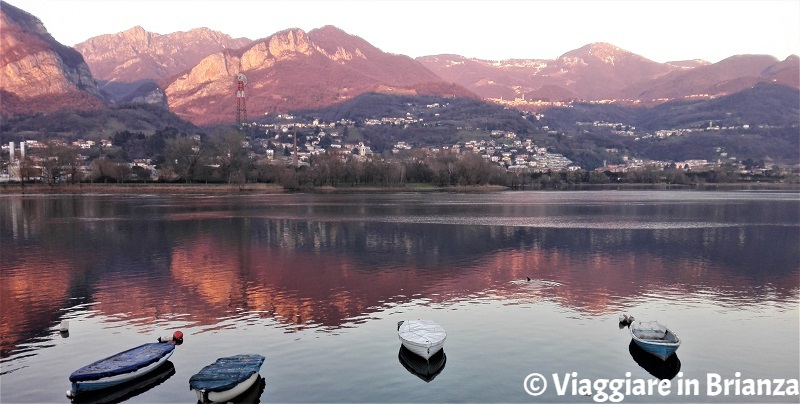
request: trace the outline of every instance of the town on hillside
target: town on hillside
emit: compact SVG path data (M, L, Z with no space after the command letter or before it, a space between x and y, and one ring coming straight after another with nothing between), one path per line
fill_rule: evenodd
M146 146L155 136L125 132L97 141L82 139L66 140L59 138L40 140L25 140L3 144L0 159L0 182L41 182L48 183L92 181L135 182L159 181L163 182L194 181L231 182L231 175L218 172L234 165L232 156L240 156L239 166L269 166L299 169L320 164L322 156L338 158L342 163L409 162L428 162L442 156L458 157L469 155L480 156L486 166L508 175L524 175L539 176L550 173L591 172L607 175L591 182L608 182L612 173L618 181L620 176L631 172L675 170L698 173L726 169L739 175L739 179L770 174L790 175L792 168L741 161L721 147L715 147L716 160L694 159L682 161L658 161L642 159L615 148L607 148L603 151L618 158L612 164L607 161L600 167L585 168L543 145L537 145L531 136L507 130L458 127L473 132L473 138L449 144L421 145L408 140L398 141L377 152L359 133L361 128L385 126L411 131L437 124L432 120L408 112L403 115L358 120L342 119L328 123L319 118L280 114L269 117L268 122L252 122L229 128L225 147L199 134L155 133L162 136L160 150L157 145ZM594 121L576 123L577 127L604 128L613 134L643 140L685 135L694 131L749 129L715 126L712 121L704 128L678 128L641 134L636 128L620 123ZM237 181L251 182L264 181L259 176L249 176L247 168ZM519 112L529 120L540 121L545 116L541 113ZM447 103L431 103L423 107L428 110L447 108ZM550 134L557 134L545 125L540 129ZM414 178L399 178L400 182L414 182ZM438 113L429 111L425 116L438 117Z

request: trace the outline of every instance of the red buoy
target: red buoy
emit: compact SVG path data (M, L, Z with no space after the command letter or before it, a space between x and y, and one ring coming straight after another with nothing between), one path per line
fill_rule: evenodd
M182 331L175 331L173 334L173 340L182 342L183 340L183 335Z

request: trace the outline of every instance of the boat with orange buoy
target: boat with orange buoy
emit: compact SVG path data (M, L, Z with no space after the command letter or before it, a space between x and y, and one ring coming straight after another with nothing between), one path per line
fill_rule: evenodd
M172 336L164 337L159 337L158 342L144 344L115 354L87 365L73 372L69 377L72 387L67 393L67 398L74 398L82 392L99 390L109 388L141 377L157 369L169 359L173 353L176 345L182 344L184 334L180 331L175 331Z

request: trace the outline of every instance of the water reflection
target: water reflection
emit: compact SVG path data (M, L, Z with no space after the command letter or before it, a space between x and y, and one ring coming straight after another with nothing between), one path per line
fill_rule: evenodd
M521 193L486 196L434 195L271 196L255 198L231 198L5 197L0 205L0 301L0 358L25 351L23 344L46 340L56 323L71 316L106 315L109 326L135 326L145 332L156 331L160 325L178 321L210 332L266 319L289 332L311 329L328 331L364 323L372 314L412 300L431 303L468 300L488 292L510 305L549 301L592 315L601 315L649 297L656 290L660 300L707 301L734 309L762 304L795 305L800 281L800 209L796 198L761 199L748 195L688 202L667 195L638 194L643 201L623 204L616 200L584 200L585 194L575 193L578 202ZM528 277L535 282L525 285L510 282Z
M671 380L676 376L681 369L681 363L678 357L677 353L673 353L665 361L649 353L640 347L631 339L628 349L631 356L635 362L653 376L662 380L666 379Z
M264 377L259 377L259 379L247 390L245 392L229 401L231 403L240 403L257 404L261 402L261 397L265 389L266 382Z
M120 403L146 392L151 389L161 384L175 374L175 368L172 362L166 361L163 365L141 377L116 386L100 390L85 392L79 394L70 402L83 404Z
M443 348L427 360L415 354L401 345L398 355L398 359L402 366L411 373L427 383L431 382L435 377L441 373L445 366L447 358Z

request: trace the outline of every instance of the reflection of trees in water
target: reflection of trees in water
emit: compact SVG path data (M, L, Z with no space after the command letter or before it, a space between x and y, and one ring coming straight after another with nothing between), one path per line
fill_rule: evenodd
M3 351L28 336L42 334L57 321L61 308L80 303L98 301L96 308L107 314L126 313L143 324L171 313L188 313L191 321L209 325L250 312L288 324L316 324L334 328L363 318L392 302L406 302L415 294L442 300L460 299L507 281L529 276L562 284L544 291L521 289L525 296L537 295L583 311L601 314L613 308L620 296L639 297L641 284L688 294L705 290L723 301L754 301L794 299L798 289L798 211L768 203L708 204L694 207L684 203L578 206L565 203L557 205L425 205L414 198L399 205L393 196L368 197L331 195L324 205L305 204L312 196L293 196L288 203L265 206L263 202L216 198L209 201L85 196L45 198L9 197L0 207L0 234L2 318L15 329L3 333ZM568 225L586 223L583 227L537 227L492 225L492 218L528 221L538 218L565 220ZM727 222L740 215L750 223L786 223L785 228L778 225L693 226L695 222ZM646 224L679 220L685 220L683 228ZM518 299L520 290L497 292ZM619 223L591 222L618 217ZM118 291L126 291L126 299L119 299Z
M617 256L633 253L645 253L676 260L702 261L743 276L762 277L797 272L800 261L800 234L796 227L756 226L661 229L616 229L548 228L369 222L322 222L291 220L266 220L251 223L252 241L304 253L324 252L338 254L355 254L364 265L385 266L387 261L410 263L420 267L435 266L450 261L462 262L479 258L486 254L506 250L548 249L577 258L598 254ZM221 238L227 238L226 234L217 234ZM236 225L234 232L242 228Z
M464 259L500 249L517 248L557 248L568 254L580 255L597 252L646 251L663 256L703 258L748 273L763 270L797 270L798 248L800 213L795 209L777 208L769 202L723 203L687 203L680 200L659 202L607 204L571 204L567 201L553 204L423 204L424 198L344 196L332 195L326 199L301 196L291 199L292 204L229 199L185 200L91 196L61 196L53 198L9 197L0 209L3 239L28 241L60 248L101 249L142 261L154 251L169 252L169 245L206 232L225 242L265 242L271 246L299 251L318 251L366 254L364 260L389 258L437 263L442 259ZM751 223L780 223L788 225L781 230L765 225L718 227L713 223L728 223L742 218ZM522 226L494 226L491 217L507 224L509 218L519 218ZM764 257L784 265L764 265ZM482 219L479 225L470 225L471 218ZM544 220L538 224L529 225L536 217ZM694 228L695 223L707 223Z

